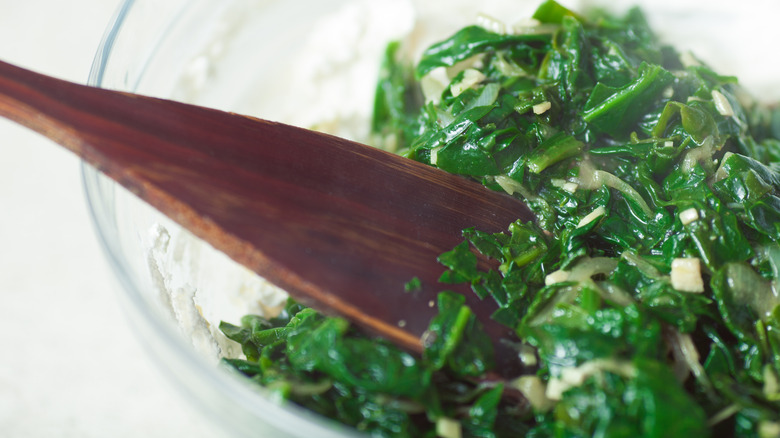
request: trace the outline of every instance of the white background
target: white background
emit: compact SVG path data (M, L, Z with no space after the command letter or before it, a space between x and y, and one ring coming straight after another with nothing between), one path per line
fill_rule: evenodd
M0 437L217 437L221 434L160 375L128 326L117 299L118 285L102 256L87 211L80 180L79 160L50 141L0 119ZM115 0L0 0L0 60L80 83L86 82L93 55L119 1Z

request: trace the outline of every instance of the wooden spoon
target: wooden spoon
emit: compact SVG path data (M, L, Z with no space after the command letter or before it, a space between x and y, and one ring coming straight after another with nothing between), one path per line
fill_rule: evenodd
M437 310L433 304L439 291L454 287L436 283L444 269L436 258L462 241L461 231L469 226L488 232L504 231L514 219L533 220L532 214L522 202L462 178L393 154L322 133L197 106L69 83L0 62L0 114L56 141L219 250L289 292L297 300L323 312L338 315L411 351L422 352L421 337ZM497 340L511 333L488 317L497 307L490 299L482 301L465 289L466 300L494 340L500 360L516 361L517 355ZM404 293L404 285L415 276L421 280L421 290Z

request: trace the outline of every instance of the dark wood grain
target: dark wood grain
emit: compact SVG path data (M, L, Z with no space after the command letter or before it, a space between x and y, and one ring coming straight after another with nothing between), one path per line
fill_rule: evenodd
M516 218L533 219L527 208L518 201L461 178L401 157L342 139L286 125L196 106L72 84L0 63L0 114L53 139L216 248L286 290L298 300L327 313L338 314L413 351L421 351L420 338L437 309L429 305L444 286L436 283L443 269L435 259L461 242L461 229L472 227L491 232L503 231ZM478 300L472 293L467 293L468 301L495 340L508 333L489 319L495 303ZM416 275L422 282L422 291L405 294L403 285Z

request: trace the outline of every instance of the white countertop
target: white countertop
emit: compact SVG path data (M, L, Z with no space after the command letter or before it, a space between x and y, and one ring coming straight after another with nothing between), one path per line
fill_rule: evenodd
M130 329L117 299L119 286L104 259L89 218L81 184L78 159L45 138L0 119L0 349L0 437L218 437L222 435L164 379ZM47 74L82 83L86 82L93 56L105 28L120 1L116 0L0 0L0 59Z

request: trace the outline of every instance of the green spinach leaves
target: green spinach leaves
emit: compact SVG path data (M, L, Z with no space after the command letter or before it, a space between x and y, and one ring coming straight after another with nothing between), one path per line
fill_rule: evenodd
M223 322L222 332L242 345L247 359L226 359L234 368L288 399L375 436L554 437L596 436L605 437L780 436L780 139L780 111L745 101L734 78L720 75L658 42L639 9L619 17L595 11L580 15L548 0L535 13L536 24L502 34L470 25L426 50L415 67L397 58L399 44L389 45L377 90L372 127L378 143L403 155L521 198L538 217L534 223L515 222L504 234L464 229L464 243L440 257L443 270L438 316L431 322L423 357L415 357L383 341L366 337L339 318L328 318L291 302L277 318L246 317L238 327ZM515 331L514 347L526 371L515 378L496 379L490 345L461 296L445 291L450 283L467 283L480 298L496 302L493 318ZM474 252L496 261L494 270L479 270Z

